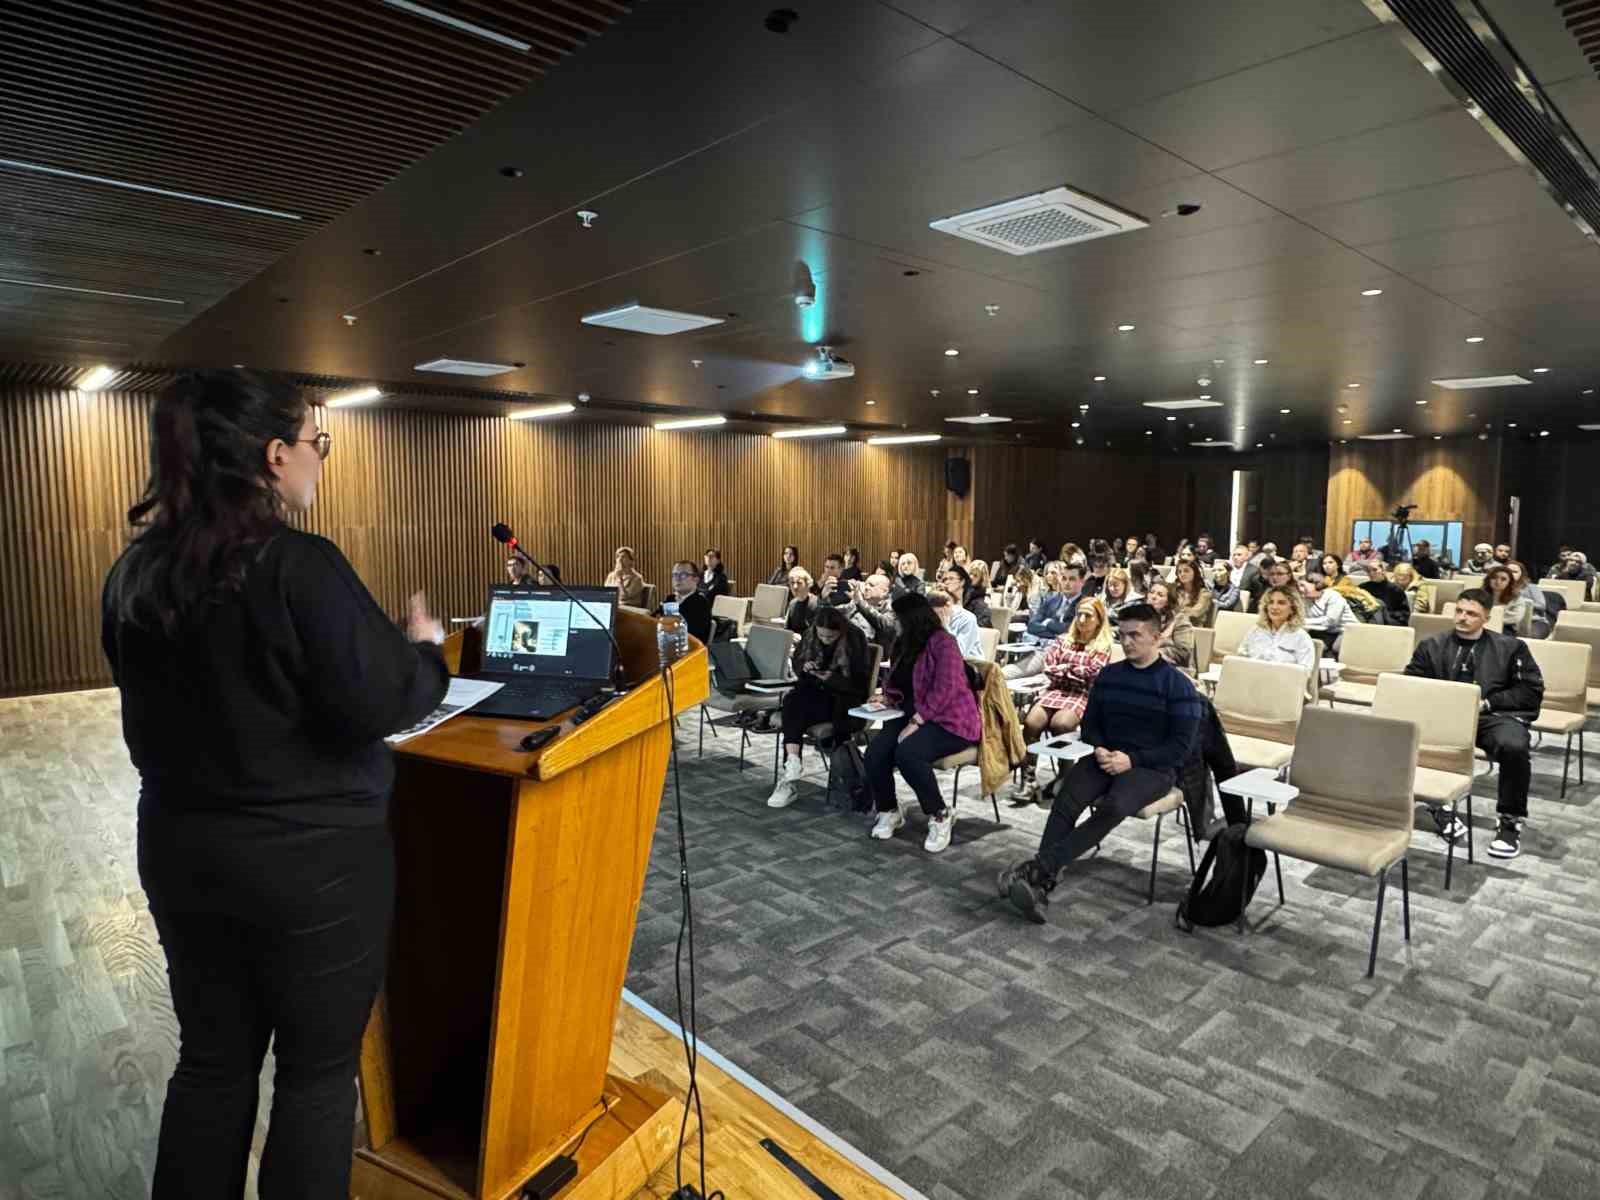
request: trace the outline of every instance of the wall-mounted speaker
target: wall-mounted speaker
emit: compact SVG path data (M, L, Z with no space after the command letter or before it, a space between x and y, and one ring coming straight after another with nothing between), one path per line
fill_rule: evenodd
M945 460L945 481L947 489L958 497L964 498L970 488L971 476L971 462L965 458L951 457Z

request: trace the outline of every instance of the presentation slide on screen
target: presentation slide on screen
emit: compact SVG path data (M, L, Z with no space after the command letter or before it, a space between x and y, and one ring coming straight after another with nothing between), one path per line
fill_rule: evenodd
M568 642L571 632L604 629L610 615L609 607L593 608L593 617L564 598L556 599L497 599L492 606L486 634L485 653L508 656L529 655L564 657L568 654Z

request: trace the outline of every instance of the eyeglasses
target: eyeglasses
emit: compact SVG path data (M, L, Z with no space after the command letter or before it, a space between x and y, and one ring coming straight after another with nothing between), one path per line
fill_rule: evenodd
M319 431L313 439L293 439L293 444L297 444L309 442L316 447L316 452L320 460L327 460L331 449L331 433L327 431Z

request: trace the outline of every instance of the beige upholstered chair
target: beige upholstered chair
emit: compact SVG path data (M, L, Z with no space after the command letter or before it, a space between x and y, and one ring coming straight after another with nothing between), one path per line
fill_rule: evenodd
M1471 588L1482 588L1485 576L1476 574L1464 573L1459 573L1455 576L1455 580L1462 583L1464 590Z
M1539 579L1536 586L1543 591L1560 593L1566 601L1566 611L1579 610L1587 599L1585 580L1552 579Z
M1474 684L1386 673L1377 680L1372 715L1414 722L1419 730L1419 746L1413 793L1417 802L1455 817L1461 800L1466 800L1466 833L1469 864L1475 862L1471 789L1474 776L1474 754L1481 690ZM1452 884L1454 840L1448 841L1445 886L1448 891ZM1388 764L1379 763L1377 769L1386 769Z
M1411 626L1354 625L1344 629L1338 657L1344 668L1337 683L1320 688L1319 697L1330 702L1365 706L1371 704L1376 680L1381 673L1403 671L1413 654L1416 632Z
M752 602L752 621L756 623L783 623L789 600L789 592L786 587L768 584L759 584L755 587Z
M1558 622L1552 632L1550 640L1575 644L1587 644L1591 649L1586 694L1586 703L1590 710L1600 708L1600 630L1592 627L1572 625L1564 626Z
M1558 614L1555 623L1557 627L1564 625L1571 627L1579 627L1600 628L1600 612L1593 612L1580 609L1568 608Z
M744 636L752 621L751 614L752 602L751 598L728 595L720 595L714 598L711 609L713 618L725 619L734 622L737 629L737 636Z
M654 614L658 607L658 590L656 585L651 583L644 583L641 607L648 613Z
M1002 631L992 628L978 628L981 651L981 660L993 663L997 659L998 647L1003 639Z
M1195 653L1194 667L1195 673L1204 673L1213 663L1216 632L1214 628L1197 627L1193 629Z
M1232 655L1222 661L1221 677L1212 701L1228 737L1228 743L1239 766L1246 769L1262 768L1280 773L1289 765L1305 699L1307 671L1295 664L1257 661Z
M1443 579L1427 581L1434 590L1434 607L1436 613L1442 611L1444 605L1453 602L1466 587L1466 583L1459 579Z
M1454 617L1435 614L1412 613L1409 619L1409 626L1416 631L1416 642L1419 643L1426 638L1441 633L1448 633L1454 631Z
M1109 662L1113 663L1123 661L1126 657L1124 649L1119 642L1114 642L1109 653Z
M1012 640L1009 625L1015 617L1015 609L1003 606L990 605L991 627L1000 633L1000 642L1008 642Z
M1212 654L1213 659L1221 659L1235 653L1250 629L1256 625L1259 619L1256 614L1224 611L1218 611L1215 621Z
M1583 732L1587 717L1587 686L1591 669L1592 648L1588 643L1545 639L1523 639L1540 670L1544 683L1543 706L1531 726L1535 731L1563 736L1565 740L1562 782L1560 796L1564 798L1567 787L1573 735L1578 735L1578 783L1584 782L1584 751Z
M1414 771L1420 737L1415 723L1376 717L1367 714L1312 707L1302 717L1290 771L1290 783L1300 790L1294 802L1276 814L1252 822L1246 833L1247 845L1328 867L1377 878L1378 886L1367 976L1374 973L1388 872L1397 861L1401 866L1405 939L1410 940L1407 859L1413 824ZM1244 915L1241 910L1238 929L1245 931Z

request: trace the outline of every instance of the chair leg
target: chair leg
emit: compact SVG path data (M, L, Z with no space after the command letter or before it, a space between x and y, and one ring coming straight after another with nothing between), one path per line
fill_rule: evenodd
M1369 965L1367 977L1372 978L1375 972L1375 964L1382 918L1387 876L1387 868L1378 876L1378 886L1375 909L1375 918L1369 955Z
M1468 862L1475 865L1473 822L1473 800L1470 791L1467 797L1467 830Z
M1404 856L1400 861L1402 882L1403 916L1404 939L1409 943L1411 935L1409 909L1408 861Z
M1447 861L1445 881L1445 887L1447 891L1451 890L1452 884L1453 864L1454 840L1448 840L1447 845ZM1456 811L1452 809L1450 814L1453 819ZM1469 840L1471 835L1469 827Z
M1584 730L1580 727L1578 734L1578 781L1581 786L1584 782L1584 756L1585 752L1584 743Z
M739 768L741 773L746 767L746 750L749 740L749 730L741 726L741 736L740 747Z
M1158 814L1155 821L1153 839L1147 904L1153 904L1154 900L1157 865L1159 850L1161 826L1164 814Z
M1567 790L1568 776L1572 744L1572 734L1567 734L1563 760L1563 773L1559 796L1564 799Z
M1242 935L1246 930L1245 911L1248 900L1248 879L1249 873L1247 864L1246 869L1241 871L1240 900L1239 913L1236 924L1236 931ZM1248 846L1245 851L1248 855Z
M996 793L991 792L990 797L994 811L996 826L1002 824L998 808L997 797Z
M1274 868L1279 899L1280 907L1286 903L1281 872L1281 860L1278 853L1274 850Z
M1191 876L1195 875L1196 865L1194 852L1195 836L1189 820L1186 806L1178 809L1178 821L1184 832L1187 851L1191 869Z
M959 782L963 767L957 767L954 772L952 787L952 793L947 815L954 817L957 808L959 788Z
M775 741L773 769L773 787L776 788L779 780L783 746L783 737L780 735Z
M825 804L831 805L835 774L833 752L828 753L828 773L824 800ZM819 746L818 753L822 752Z

